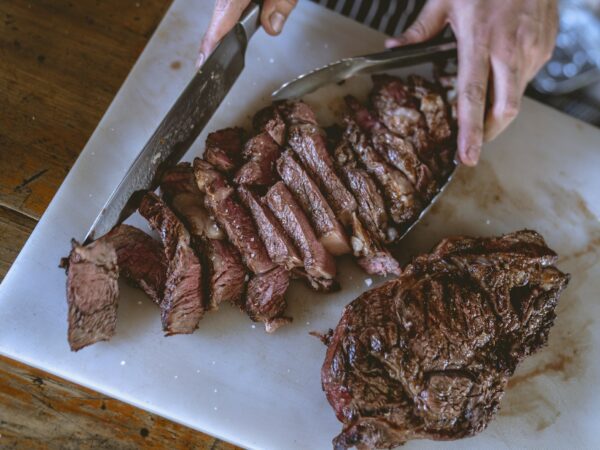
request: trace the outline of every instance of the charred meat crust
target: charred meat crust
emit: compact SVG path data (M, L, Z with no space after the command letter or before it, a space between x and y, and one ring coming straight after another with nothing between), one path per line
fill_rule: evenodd
M392 448L411 439L455 439L476 434L484 429L496 413L507 382L519 362L545 344L554 319L558 298L570 278L554 267L556 256L537 233L525 230L496 238L455 238L443 240L431 253L416 257L399 278L363 294L347 306L329 344L321 374L323 388L339 420L344 424L342 433L334 439L334 448Z
M284 295L289 285L290 273L283 267L279 266L268 272L252 277L248 284L245 306L245 310L252 320L263 322L268 333L272 333L281 326L292 321L292 319L284 316L285 310L287 305L285 300Z
M167 264L167 274L163 299L160 304L163 329L166 335L183 334L192 333L196 328L205 311L202 283L202 271L200 262L191 246L190 236L183 224L161 199L153 193L147 193L142 199L139 209L140 214L147 219L154 230L160 235L163 242Z
M262 186L272 185L276 180L275 162L281 153L280 147L267 132L262 132L248 140L244 146L243 154L246 161L242 167L237 172L234 179L235 183L239 185Z
M236 127L219 130L209 134L206 140L205 147L204 158L211 164L219 170L225 172L230 172L238 168L242 162L242 157L243 129Z

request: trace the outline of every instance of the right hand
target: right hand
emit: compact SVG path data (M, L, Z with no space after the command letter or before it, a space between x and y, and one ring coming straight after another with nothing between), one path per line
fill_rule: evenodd
M243 12L250 2L250 0L217 0L209 26L202 39L196 65L197 69L200 67L226 33L230 31L239 20ZM261 23L266 32L273 36L280 34L287 18L290 13L295 7L297 0L264 0L261 9Z

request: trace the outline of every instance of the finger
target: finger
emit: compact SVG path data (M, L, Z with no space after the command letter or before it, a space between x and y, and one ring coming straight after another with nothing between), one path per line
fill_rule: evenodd
M226 33L231 30L240 18L242 13L251 0L217 0L213 12L209 26L201 41L199 53L196 63L196 68L200 67Z
M478 162L483 141L483 125L489 70L489 59L487 50L482 44L476 42L472 37L476 34L472 33L468 36L458 37L458 77L457 81L458 97L458 123L459 127L458 138L458 151L460 160L466 165L473 166Z
M386 48L418 43L426 41L434 37L442 31L446 23L447 17L447 8L444 1L436 0L430 0L425 3L422 11L409 28L404 31L399 37L387 39L385 43Z
M287 18L296 5L298 0L265 0L262 7L261 14L261 23L266 32L271 35L276 35L280 34Z
M491 62L493 78L492 105L487 114L484 138L486 142L496 138L514 119L517 115L520 108L521 99L524 89L524 82L522 82L520 68L517 62L506 62L495 56L491 56Z

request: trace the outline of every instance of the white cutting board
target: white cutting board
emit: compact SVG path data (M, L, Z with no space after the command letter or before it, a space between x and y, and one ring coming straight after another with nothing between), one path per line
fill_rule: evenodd
M212 1L176 0L157 30L0 287L0 353L244 447L267 449L330 449L330 441L341 429L320 388L320 369L326 348L307 332L335 326L344 305L366 289L365 276L348 260L341 262L341 294L321 296L295 285L287 295L295 323L269 335L238 311L226 305L205 317L195 335L162 338L158 311L142 293L123 285L116 338L73 354L69 350L66 337L65 275L57 267L59 258L67 254L71 237L83 238L87 228L136 155L192 75L197 44L209 18ZM600 221L600 131L526 99L520 116L503 136L485 149L484 159L476 170L463 169L435 208L405 241L406 255L427 250L442 237L458 233L492 235L527 227L538 229L561 256L559 267L573 274L572 282L560 301L556 326L552 329L549 346L521 365L502 403L502 410L486 431L474 438L451 443L411 442L406 448L598 447L600 419L600 306ZM186 158L199 154L207 131L236 124L247 125L249 116L268 101L269 92L287 79L340 57L380 50L385 36L303 0L298 6L281 37L273 40L261 31L253 38L247 56L247 68ZM341 103L329 99L349 91L364 92L367 83L362 79L309 97L323 119L338 111Z

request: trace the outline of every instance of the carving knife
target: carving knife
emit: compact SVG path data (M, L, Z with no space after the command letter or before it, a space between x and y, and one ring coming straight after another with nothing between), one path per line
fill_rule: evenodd
M162 169L178 162L196 139L233 85L244 67L245 52L250 38L258 28L260 8L253 1L246 10L237 24L221 41L189 83L131 165L124 178L113 192L93 223L84 240L87 243L105 234L135 211L140 194L157 187Z
M442 42L418 44L397 48L390 49L382 52L366 55L342 59L299 76L295 79L285 83L278 89L271 94L274 101L297 98L309 93L329 83L337 83L359 74L368 74L390 69L411 66L421 63L447 59L456 56L456 42L452 40L446 40Z

